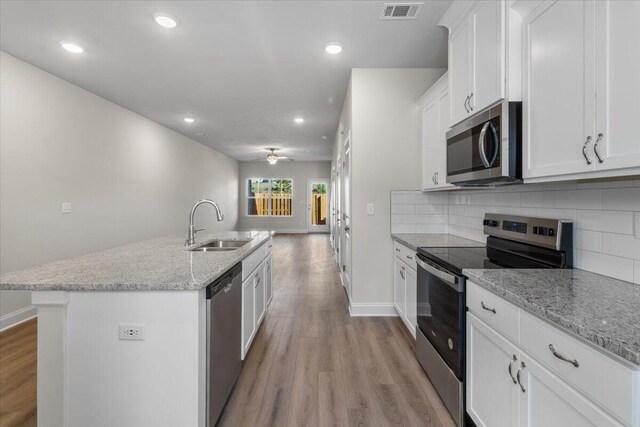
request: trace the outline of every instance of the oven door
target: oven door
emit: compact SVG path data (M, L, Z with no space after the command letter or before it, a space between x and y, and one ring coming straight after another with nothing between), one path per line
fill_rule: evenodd
M456 376L462 380L464 369L463 361L464 353L465 307L465 277L456 276L438 266L418 253L416 261L418 266L417 293L417 319L418 325L426 337Z

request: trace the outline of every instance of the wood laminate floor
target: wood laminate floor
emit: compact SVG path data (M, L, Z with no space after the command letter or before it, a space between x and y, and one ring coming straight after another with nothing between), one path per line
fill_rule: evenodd
M274 296L266 318L260 328L244 364L240 378L219 423L222 427L255 426L456 426L415 358L415 342L399 318L350 317L346 295L342 286L327 235L277 235L274 243Z
M340 280L327 235L276 235L274 249L274 296L266 317L257 334L243 367L243 371L219 423L222 427L285 426L456 426L415 358L415 342L398 318L353 318L349 316L347 299ZM0 427L36 426L36 321L32 320L0 334Z

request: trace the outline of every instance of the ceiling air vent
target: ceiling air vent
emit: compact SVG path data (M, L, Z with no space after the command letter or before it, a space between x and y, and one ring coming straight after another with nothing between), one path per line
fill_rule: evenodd
M419 14L422 7L424 3L420 2L421 3L385 3L381 14L380 19L385 20L412 19L416 19Z

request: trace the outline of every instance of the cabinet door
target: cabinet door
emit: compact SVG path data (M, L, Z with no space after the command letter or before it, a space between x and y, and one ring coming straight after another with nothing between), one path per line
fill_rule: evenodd
M438 169L438 155L439 157L438 144L439 140L438 135L438 105L435 100L423 108L422 115L422 190L428 190L437 187L436 182L436 172Z
M257 270L254 274L254 280L253 284L254 290L254 296L255 300L254 305L255 308L254 313L254 317L256 325L256 331L264 316L266 304L265 306L265 283L264 279L265 263L260 267Z
M447 171L447 152L446 133L450 127L451 120L450 117L450 103L449 90L447 89L439 94L437 100L438 122L438 131L434 146L434 150L437 158L436 179L437 188L445 188L454 187L454 185L446 183Z
M254 299L253 276L249 276L242 285L242 347L241 352L243 361L250 346L255 330L254 305Z
M640 167L640 138L637 127L637 115L640 110L640 27L640 1L609 1L596 2L596 100L597 106L595 140L599 138L597 150L603 161L596 160L596 169L601 170L635 167Z
M406 324L415 339L417 320L417 271L411 268L405 268L405 314L404 319Z
M523 19L523 123L524 157L523 173L525 179L591 171L595 168L593 146L595 104L594 103L593 35L594 2L578 0L574 1L546 1Z
M621 425L606 414L595 405L541 366L525 354L521 354L518 367L522 386L525 391L519 391L520 397L520 427L545 427L588 426L612 427Z
M516 425L518 420L519 390L514 380L519 362L519 353L516 347L472 314L467 312L467 374L466 389L467 411L478 427L512 427Z
M468 110L467 101L470 94L470 88L471 80L470 76L471 54L471 30L472 20L467 17L452 33L449 39L449 88L451 95L451 113L452 125L459 122L469 115L470 110Z
M405 269L403 263L394 256L394 303L396 310L400 316L404 316L405 308Z
M272 298L273 277L272 268L272 256L270 255L267 259L265 266L265 272L264 276L265 280L265 292L266 306L268 307L271 302Z
M478 2L471 14L473 20L472 55L470 99L469 103L474 112L486 107L504 98L504 87L505 83L504 66L506 48L504 38L504 1L496 0Z

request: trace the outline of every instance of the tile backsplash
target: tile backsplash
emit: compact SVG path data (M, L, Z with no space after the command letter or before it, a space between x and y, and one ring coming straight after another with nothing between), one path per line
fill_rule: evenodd
M391 233L448 233L482 242L487 238L483 233L482 220L486 212L573 220L574 221L576 254L575 267L640 284L640 180L621 180L608 182L579 182L509 186L492 189L460 190L436 193L423 193L419 191L391 191Z

